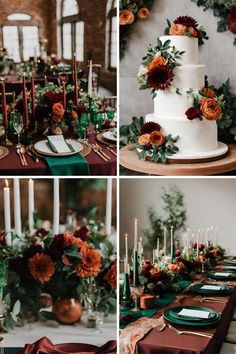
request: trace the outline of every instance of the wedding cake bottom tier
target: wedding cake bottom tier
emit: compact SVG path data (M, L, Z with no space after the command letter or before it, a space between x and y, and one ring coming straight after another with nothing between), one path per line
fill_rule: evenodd
M209 158L213 157L220 156L226 153L228 149L227 145L217 142L217 125L215 121L209 121L205 119L201 121L197 120L190 121L182 117L175 117L171 119L162 118L160 117L156 118L154 114L147 114L145 120L146 122L151 121L159 123L161 127L161 131L165 136L170 134L174 137L179 136L179 140L176 144L180 151L172 157L178 159L192 159Z

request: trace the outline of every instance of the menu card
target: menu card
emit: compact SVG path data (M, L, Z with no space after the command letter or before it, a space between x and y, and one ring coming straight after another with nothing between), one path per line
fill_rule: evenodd
M192 317L196 317L205 319L209 318L210 312L206 311L197 310L187 309L183 308L178 314L178 315Z
M56 153L67 153L71 152L71 150L65 140L63 136L61 135L55 135L51 136L47 136L48 142L48 144L51 150Z
M200 288L202 289L207 290L221 290L222 287L218 285L204 285Z

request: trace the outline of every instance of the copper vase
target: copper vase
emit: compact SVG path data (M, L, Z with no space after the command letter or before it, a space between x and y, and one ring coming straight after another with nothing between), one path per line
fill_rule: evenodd
M56 316L58 321L62 324L73 324L79 321L81 317L83 309L82 306L78 300L74 298L69 298L65 299L59 298L53 303L53 312Z

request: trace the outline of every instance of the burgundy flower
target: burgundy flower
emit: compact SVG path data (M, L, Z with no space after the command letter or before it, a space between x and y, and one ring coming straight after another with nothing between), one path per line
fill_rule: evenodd
M43 228L41 228L36 231L36 236L41 237L43 237L47 235L48 233L48 231Z
M198 25L197 21L193 18L189 16L181 16L177 18L174 22L176 24L181 24L187 27L194 27L194 28L198 27Z
M56 260L61 259L62 256L65 249L69 249L72 246L73 242L73 236L66 234L59 234L54 236L54 239L53 239L49 248L49 254L53 260Z
M15 102L15 108L19 113L23 114L24 112L23 98L22 100L21 98L19 99Z
M229 11L227 18L227 23L230 31L234 34L236 34L236 6L233 6Z
M6 244L6 235L5 231L4 231L0 233L0 245L3 246Z
M51 104L61 102L63 101L63 96L62 92L47 92L44 97L47 103Z
M67 93L66 97L67 101L71 100L74 101L75 95L74 91ZM80 95L78 91L78 97L76 98L80 98Z
M81 115L87 112L87 107L86 106L81 104L81 105L78 106L76 110L79 117L81 117Z
M77 238L79 238L83 240L84 241L89 237L90 233L86 226L83 226L81 227L74 232L74 236Z
M147 80L147 82L148 86L157 90L165 90L170 86L172 81L173 81L174 75L171 69L166 65L161 65L154 67L148 71Z
M43 251L42 246L40 245L31 245L24 253L23 257L27 260L31 258L38 253L42 253Z
M35 108L35 117L36 121L40 123L41 122L42 122L44 118L47 118L49 113L49 109L47 107L39 105L38 104Z
M146 123L145 123L141 129L141 135L146 134L150 134L154 131L160 131L161 127L158 123L154 122L148 122Z
M185 113L188 119L191 120L192 120L201 116L202 114L202 112L200 108L192 107L188 109Z

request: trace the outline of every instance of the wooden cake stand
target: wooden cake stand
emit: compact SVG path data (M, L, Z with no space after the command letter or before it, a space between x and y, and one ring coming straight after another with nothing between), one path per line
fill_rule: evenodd
M221 174L232 171L236 170L236 145L228 145L229 147L228 153L221 158L215 161L202 162L192 163L174 163L172 162L168 164L159 163L155 163L148 161L143 160L139 160L136 151L128 150L134 145L128 145L119 150L120 161L120 165L130 170L152 175L169 176L201 176Z

